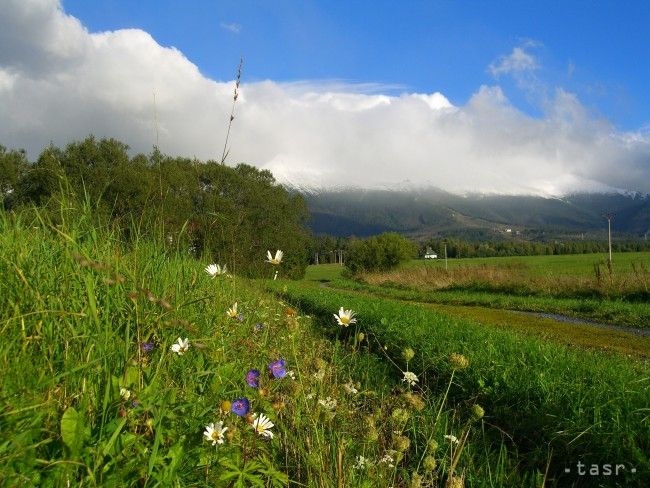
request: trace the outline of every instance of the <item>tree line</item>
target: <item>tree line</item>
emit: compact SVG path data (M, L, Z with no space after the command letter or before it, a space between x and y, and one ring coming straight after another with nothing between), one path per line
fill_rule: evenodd
M444 239L430 239L424 242L421 248L421 255L428 248L437 253L439 257L443 257L445 246L447 251L447 256L453 258L494 257L519 256L548 255L573 254L606 253L608 250L608 241L582 241L582 240L543 242L523 241L493 241L475 242L451 238ZM650 242L638 240L634 241L622 240L612 241L612 251L617 252L637 252L650 250Z
M282 249L286 255L281 267L281 277L301 277L307 264L310 235L307 226L309 213L303 198L297 194L291 194L276 182L271 172L242 163L232 167L220 163L165 155L156 148L149 154L129 155L129 146L115 139L100 139L90 136L83 140L71 143L62 148L52 145L45 148L34 162L28 161L25 151L8 149L0 144L0 202L5 211L16 212L35 206L55 217L62 195L80 202L84 199L92 204L97 214L118 228L125 239L129 239L134 230L158 238L168 246L179 247L207 261L226 264L231 271L246 276L265 276L272 273L265 261L266 250Z

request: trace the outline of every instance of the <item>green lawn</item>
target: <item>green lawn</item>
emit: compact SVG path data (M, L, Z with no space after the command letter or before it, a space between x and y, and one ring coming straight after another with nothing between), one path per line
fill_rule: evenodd
M483 258L448 259L447 263L449 267L476 266L505 266L514 267L531 276L567 275L579 277L594 276L594 263L604 263L608 258L608 254L573 254L571 255L530 256L495 257ZM633 272L632 264L642 265L650 271L650 252L643 252L633 253L613 253L613 269L615 273L629 273ZM405 265L406 267L431 266L444 268L446 260L442 259L428 260L420 259L411 261Z

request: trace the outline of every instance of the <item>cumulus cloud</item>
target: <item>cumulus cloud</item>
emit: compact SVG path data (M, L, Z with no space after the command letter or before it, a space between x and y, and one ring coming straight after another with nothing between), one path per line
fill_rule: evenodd
M533 71L539 68L538 62L535 56L525 50L525 47L515 47L509 55L500 57L498 61L490 64L489 70L493 76L497 78L501 75L527 71Z
M543 117L532 117L516 109L498 86L481 86L464 105L455 106L441 93L408 93L400 87L327 81L264 82L242 83L231 134L229 162L245 162L271 170L280 181L322 187L362 186L368 188L401 185L407 181L420 186L430 185L456 192L479 191L518 194L558 195L570 191L621 188L650 192L650 137L647 132L621 133L605 120L592 117L575 95L559 89L545 102ZM146 32L134 29L91 34L54 0L7 0L0 23L0 143L12 147L25 147L32 158L51 141L60 146L92 133L99 137L114 137L130 144L134 151L149 152L156 140L156 121L161 151L169 154L209 159L220 158L232 101L233 83L208 79L178 50L160 45ZM520 69L532 69L536 63L517 53ZM508 65L505 58L493 66L503 74Z

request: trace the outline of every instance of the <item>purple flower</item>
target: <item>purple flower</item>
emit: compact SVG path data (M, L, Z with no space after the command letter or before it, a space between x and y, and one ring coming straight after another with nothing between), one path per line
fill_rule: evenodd
M239 322L243 322L244 321L244 317L243 313L239 313L236 318Z
M252 369L247 372L246 377L246 383L251 387L257 388L259 387L259 383L260 371L256 369Z
M132 408L136 408L140 406L140 402L136 399L135 399L131 401L131 404Z
M248 413L250 408L250 404L248 399L244 397L233 400L231 407L232 412L239 416L244 416Z
M283 378L286 374L286 368L285 370L286 363L284 359L281 358L268 365L270 371L274 378L278 379Z
M154 348L154 343L150 342L141 342L140 345L140 347L143 352L147 353L153 350Z
M254 331L257 332L261 331L263 329L264 325L263 323L256 323L254 327Z

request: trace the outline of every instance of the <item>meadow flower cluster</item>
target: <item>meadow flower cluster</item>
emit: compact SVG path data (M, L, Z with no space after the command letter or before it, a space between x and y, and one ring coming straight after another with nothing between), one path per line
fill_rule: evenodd
M387 381L384 368L367 355L374 337L361 329L363 320L348 306L328 310L327 316L339 340L333 342L324 337L299 307L259 293L238 277L229 275L226 265L212 263L190 271L178 269L158 282L155 273L147 288L133 284L132 291L124 290L129 278L97 293L98 323L107 317L128 315L127 347L121 347L125 338L111 331L104 350L115 348L110 358L125 357L110 366L117 373L108 377L111 398L110 409L93 418L95 405L73 400L59 426L48 426L48 431L59 431L71 464L53 486L65 486L67 479L83 480L83 484L110 484L122 476L165 487L183 483L199 486L229 486L237 478L242 486L287 486L289 478L310 487L313 482L323 486L340 476L340 486L345 486L385 486L407 486L411 470L420 463L415 445L422 434L415 427L424 423L427 400L420 387L426 381L407 369L404 381ZM267 252L267 262L275 273L282 268L284 254ZM108 313L120 293L127 298L124 310ZM111 273L109 267L94 261L85 271ZM142 276L137 284L151 278L139 269L123 276ZM102 473L105 479L92 479L90 472ZM83 305L84 316L92 314L90 306ZM473 418L479 418L479 408L472 408ZM138 260L146 270L147 258ZM122 333L125 329L122 323L115 328ZM100 276L95 282L107 286ZM93 469L76 468L85 464Z

